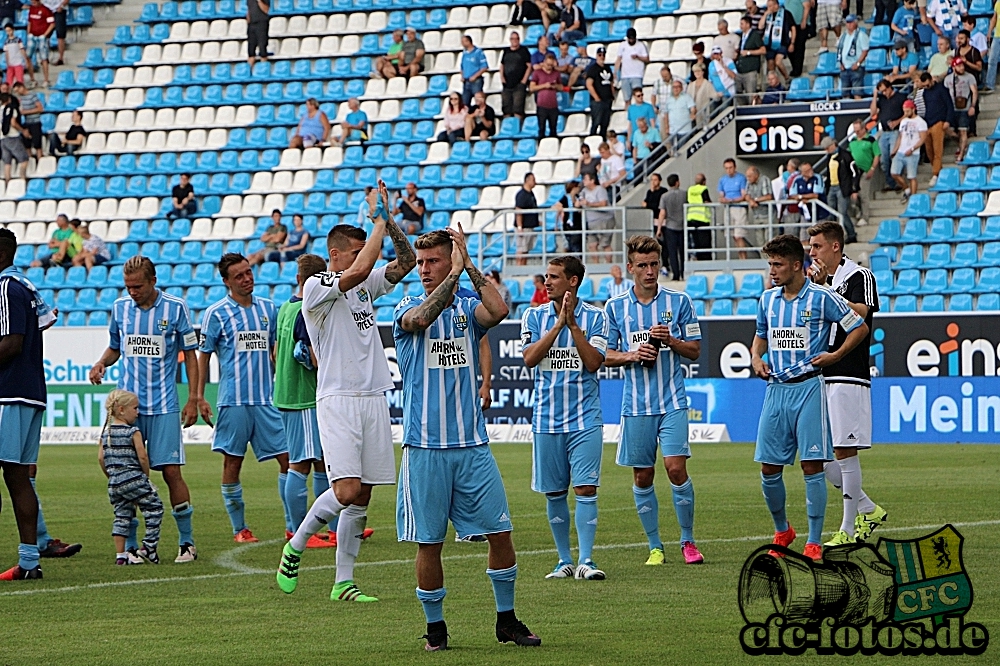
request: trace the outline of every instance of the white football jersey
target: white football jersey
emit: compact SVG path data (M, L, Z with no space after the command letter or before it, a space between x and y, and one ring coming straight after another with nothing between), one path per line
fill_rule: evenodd
M345 294L339 287L341 273L324 272L309 278L304 286L302 314L318 361L317 398L335 395L346 396L367 396L380 394L394 387L374 314L373 301L396 287L385 278L386 266L372 270L368 278Z

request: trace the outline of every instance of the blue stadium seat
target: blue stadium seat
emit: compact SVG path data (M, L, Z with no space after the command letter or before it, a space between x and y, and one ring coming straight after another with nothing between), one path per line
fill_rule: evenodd
M974 264L978 267L983 267L1000 266L1000 242L996 241L988 242L983 246L982 257Z
M984 210L985 206L984 193L980 191L972 191L963 194L960 206L950 214L957 217L977 215ZM939 194L938 197L943 196Z
M889 25L877 25L872 27L870 39L870 48L876 49L889 47L893 45L893 40Z
M86 326L86 313L82 311L70 311L66 317L64 326L79 327ZM58 300L57 305L58 307Z
M86 268L82 266L73 266L66 272L65 281L66 286L74 288L80 288L86 283L87 275Z
M277 284L281 281L279 280L280 272L279 264L272 262L268 262L261 265L256 278L257 282L270 285Z
M947 267L954 268L973 267L978 259L978 247L976 243L972 242L965 242L955 246L954 250L954 255Z
M923 283L917 293L920 294L938 294L942 293L946 290L948 282L948 272L946 269L937 268L925 271Z
M949 191L954 191L960 188L960 169L957 167L944 167L939 174L935 185L928 190L934 192Z
M181 264L174 266L171 276L171 284L178 286L188 286L194 284L192 274L192 268L191 264Z
M695 273L688 278L684 291L693 299L699 300L706 298L708 291L708 283L705 274Z
M202 246L201 242L195 241L184 242L180 257L180 261L187 263L198 263L201 259Z
M696 316L701 317L706 316L706 312L705 301L701 300L694 300L693 304Z
M897 272L895 283L891 289L885 293L900 295L916 293L920 286L920 270L910 268Z
M990 164L1000 164L1000 154L995 149L993 157L990 155L988 142L983 141L976 141L969 144L965 155L960 163L973 165Z
M903 270L915 268L919 268L923 263L924 255L923 248L921 245L914 244L901 247L900 257L893 267L894 270Z
M951 246L948 244L940 244L930 245L926 258L918 267L922 269L941 268L945 267L951 262Z
M960 268L953 272L945 293L954 294L966 294L971 293L975 286L975 270L971 268Z
M71 312L76 309L76 289L60 289L56 294L54 306L62 312Z
M994 293L987 293L979 295L976 302L976 310L981 311L992 311L990 312L1000 311L1000 294Z
M926 219L922 217L918 217L908 221L902 235L899 240L900 243L919 243L923 242L927 234L927 223Z
M757 307L758 303L756 299L745 298L738 301L735 314L742 316L752 316L756 315Z
M981 220L977 217L969 216L971 217L964 217L960 219L957 228L953 237L953 241L973 241L978 240L981 230Z
M883 294L891 292L894 284L893 273L889 270L873 271L873 272L879 292L883 293Z
M44 276L44 282L41 284L47 289L58 289L65 285L65 275L66 271L62 267L56 266L46 270Z
M933 208L929 211L928 216L936 217L949 216L954 215L958 209L957 196L955 192L944 192L936 195L934 202ZM907 210L909 212L914 204L913 198L922 196L918 194L911 197ZM921 207L918 203L913 210L917 210ZM913 217L917 215L903 215L907 217Z
M16 251L14 261L15 266L22 268L27 268L35 256L35 247L31 245L19 245Z
M944 312L944 296L940 294L925 295L921 301L920 310L924 312Z
M982 191L990 189L989 184L987 168L984 166L974 166L967 168L961 184L957 189L961 191Z
M711 291L707 294L706 298L711 299L728 299L732 297L735 292L735 281L733 275L729 273L724 273L715 277Z
M828 52L819 55L816 67L810 73L815 76L824 75L839 75L839 67L837 61L837 54L834 52Z
M992 216L987 218L983 229L978 239L978 240L986 242L1000 239L1000 216Z
M119 290L113 287L101 288L98 295L97 306L95 307L105 310L109 310L119 295Z
M893 244L901 242L900 220L896 219L887 219L880 222L878 231L872 242L876 244Z
M903 295L894 299L892 306L892 311L894 312L913 313L917 311L917 303L916 296L912 295Z

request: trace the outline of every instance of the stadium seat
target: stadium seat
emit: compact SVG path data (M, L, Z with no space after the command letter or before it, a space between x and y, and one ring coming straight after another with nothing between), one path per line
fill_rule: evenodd
M976 311L988 311L993 312L1000 311L1000 294L994 293L986 293L978 296L976 300Z
M892 304L892 312L911 313L915 313L917 310L917 303L916 296L912 295L902 295L895 298Z
M748 316L752 316L756 315L758 301L755 299L744 298L738 301L736 311L736 315Z
M903 243L923 243L927 235L927 220L921 217L909 220L898 242Z
M956 167L944 167L939 174L935 185L928 190L934 192L953 191L959 189L960 183L960 170Z
M924 258L924 251L922 245L904 245L901 250L899 259L893 267L894 270L903 270L915 268L919 268L923 264Z
M980 259L975 264L976 267L980 267L987 268L993 266L1000 266L1000 241L993 241L985 243Z
M875 237L873 238L872 243L885 245L886 244L893 244L903 242L901 239L901 227L899 219L887 219L880 222L878 231Z
M920 271L916 269L905 269L897 273L895 283L890 290L885 293L896 295L909 294L916 293L920 286Z
M728 273L724 273L719 275L714 279L711 291L707 294L706 298L711 299L729 299L735 294L735 283L733 275ZM732 302L729 306L731 312L732 306ZM713 312L716 309L713 303Z
M987 293L1000 292L1000 267L994 266L983 268L975 285L970 291L974 293L982 294Z
M945 292L951 294L971 293L975 285L975 270L971 268L961 268L954 271Z
M937 218L932 221L931 226L923 242L930 243L936 243L949 242L954 235L953 222L952 218Z
M918 268L924 269L941 268L948 266L951 260L951 245L944 243L931 245L928 249L927 254L923 262L919 264Z
M945 308L944 296L940 294L931 294L923 297L920 304L920 310L924 312L944 312Z
M937 194L934 200L933 208L928 212L927 216L938 217L955 215L958 209L957 196L954 192L947 192ZM907 208L908 212L913 205L913 210L918 210L922 207L918 204L914 205L913 197L911 197L910 204ZM904 217L913 217L913 215L904 215ZM914 196L919 197L919 194ZM983 209L980 206L979 210Z
M978 259L978 247L976 243L970 242L957 244L954 248L954 254L947 267L953 269L967 267L973 267Z
M921 294L939 294L944 292L947 288L948 276L948 271L944 269L937 268L925 271L923 283L916 293Z
M973 241L978 240L981 232L981 223L979 217L964 217L960 219L952 241Z
M691 299L700 300L706 298L708 291L708 284L706 276L703 274L696 273L688 277L685 289L685 291Z

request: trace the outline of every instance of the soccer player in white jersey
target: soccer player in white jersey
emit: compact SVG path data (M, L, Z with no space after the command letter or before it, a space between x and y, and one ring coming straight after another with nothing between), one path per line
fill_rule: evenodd
M259 463L275 458L279 465L279 493L286 517L290 515L284 491L288 468L288 453L280 414L272 403L275 343L277 331L277 308L271 300L254 296L254 276L248 260L239 253L225 253L217 266L230 295L205 309L199 358L200 395L204 396L204 386L209 376L211 355L216 352L219 358L218 418L213 435L212 450L223 454L222 494L236 543L253 543L258 541L247 525L240 473L249 442ZM210 406L203 397L198 403L203 420L210 424L213 414Z
M826 478L842 493L844 510L840 529L826 545L831 546L868 540L873 530L887 520L887 512L867 495L862 487L862 475L858 451L872 447L870 348L873 313L879 310L879 299L873 273L844 255L845 230L838 222L828 221L809 227L811 264L810 278L814 283L830 287L847 300L851 308L864 319L869 331L861 342L838 362L823 369L832 439L836 460L825 464ZM836 326L830 349L834 351L843 345L846 335L842 328Z
M281 591L291 593L296 589L298 568L309 538L339 515L337 530L336 580L330 596L333 601L374 602L379 599L362 593L354 582L354 567L367 521L367 509L374 485L389 485L395 482L395 466L388 404L384 393L394 386L375 320L372 302L393 289L415 265L414 250L389 213L388 192L382 181L366 196L374 227L367 239L362 228L337 224L328 234L329 271L309 278L304 285L302 312L318 363L317 412L322 450L332 488L316 499L290 541L285 545L276 578ZM397 259L382 267L375 268L386 233L392 239Z
M403 411L403 451L397 495L397 539L417 543L417 597L422 603L427 623L425 650L447 649L448 637L442 606L446 594L441 556L449 518L460 536L486 534L489 545L487 574L492 581L497 613L496 636L499 641L537 647L542 641L517 619L514 609L514 589L517 572L516 556L510 534L512 527L503 481L490 450L476 383L480 339L509 313L503 299L470 260L461 228L426 233L416 241L418 273L426 294L403 299L395 310L393 334L405 392ZM466 271L480 299L455 297L461 272Z
M606 576L591 559L598 518L597 501L603 445L603 425L597 372L603 363L607 347L608 327L604 310L577 299L577 292L585 274L585 266L574 256L562 256L550 260L545 276L545 288L550 300L548 304L526 310L521 323L522 354L526 367L534 368L533 453L532 489L546 495L548 519L560 560L546 578L575 578L583 580L603 580ZM578 565L574 567L570 547L570 515L567 497L572 483L576 501L575 522L579 546Z
M827 501L827 489L823 467L833 456L822 369L839 361L865 338L869 327L841 296L825 286L818 286L807 280L803 271L804 251L798 236L780 235L768 242L762 249L767 258L772 288L765 291L759 300L755 337L752 344L752 366L756 375L768 382L758 428L755 461L760 463L763 494L775 526L774 544L788 548L797 535L786 517L785 487L782 476L783 467L794 464L797 452L805 479L806 511L808 522L808 539L802 554L814 560L822 559L821 537ZM844 342L837 351L827 352L832 330L836 325L848 332ZM771 551L776 556L783 556L782 551Z
M179 551L175 563L191 562L197 558L191 527L193 510L189 490L180 469L186 463L181 429L197 422L202 387L196 355L197 334L192 326L187 305L183 300L157 289L155 266L148 257L136 256L126 261L123 270L128 297L122 297L113 304L109 327L111 344L90 370L89 379L94 384L101 384L107 368L122 358L122 373L116 386L139 396L139 416L136 424L145 440L151 468L161 471L168 489L172 512L179 531ZM176 379L179 352L183 354L189 387L188 399L183 409L179 408ZM138 550L136 532L139 521L133 518L126 546Z
M659 507L653 484L658 444L671 486L675 512L680 529L681 552L687 564L701 564L704 558L693 541L694 497L693 483L686 470L686 460L691 456L688 438L688 407L681 357L696 361L700 354L701 331L691 300L686 294L659 286L661 246L654 238L637 234L627 240L627 269L634 281L632 288L605 303L609 329L606 367L624 367L625 383L623 391L621 436L616 461L618 465L632 467L634 476L633 495L640 521L647 536L650 553L645 565L662 565L666 559L659 531Z

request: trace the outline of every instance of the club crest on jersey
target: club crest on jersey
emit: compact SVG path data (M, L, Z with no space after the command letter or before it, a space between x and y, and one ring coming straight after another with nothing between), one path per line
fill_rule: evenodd
M668 324L672 322L672 311L667 310L660 313L660 321L664 324Z
M268 327L268 317L264 316L263 315L260 319L261 323L264 328Z
M453 323L456 329L463 332L468 328L468 315L456 315L453 319Z
M801 314L801 318L804 322L808 322L812 317L812 313L811 310L803 310Z
M369 299L369 294L366 289L362 287L362 288L358 289L358 297L361 302L367 302Z
M157 322L157 324L158 328L163 331L167 330L169 326L169 321L166 319L162 319Z

